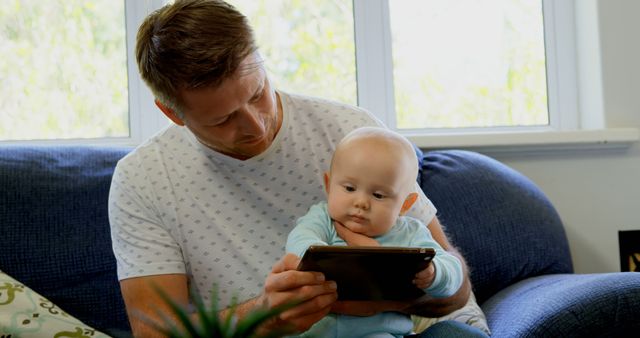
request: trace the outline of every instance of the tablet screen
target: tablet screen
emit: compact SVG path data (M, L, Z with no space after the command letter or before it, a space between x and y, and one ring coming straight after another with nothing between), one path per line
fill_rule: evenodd
M318 246L311 246L305 253L297 270L302 271L316 271L324 273L326 279L336 281L338 289L338 300L412 300L425 295L424 291L416 287L412 282L416 273L426 268L435 254L435 250L431 248L377 247Z

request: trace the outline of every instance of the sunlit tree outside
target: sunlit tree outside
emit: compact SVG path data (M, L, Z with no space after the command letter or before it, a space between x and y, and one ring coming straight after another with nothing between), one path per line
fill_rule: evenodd
M541 0L389 0L395 111L397 129L535 126L549 125L542 9ZM0 7L0 112L0 140L56 139L122 137L130 135L125 34L135 34L137 26L125 31L125 0L5 0ZM352 104L358 104L357 92L353 0L228 0L249 18L267 69L276 88L292 92L323 97Z
M0 140L63 139L129 136L124 1L104 0L4 0L0 8L0 113Z
M549 125L547 102L546 69L542 9L542 0L389 0L392 41L394 86L396 113L396 126L400 129L525 126Z
M352 0L327 0L319 1L297 0L229 0L232 4L248 17L253 27L260 50L265 60L266 67L277 88L287 91L303 94L317 96L353 104L357 104L356 71Z

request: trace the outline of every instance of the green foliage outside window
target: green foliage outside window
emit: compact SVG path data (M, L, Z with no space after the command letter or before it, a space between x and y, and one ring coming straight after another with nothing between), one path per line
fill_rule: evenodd
M395 102L398 129L533 126L548 125L547 88L546 67L542 10L542 2L538 0L458 0L454 1L428 0L390 0L393 49Z
M482 1L390 0L396 126L400 128L444 128L547 125L549 121L547 105L546 69L541 4L539 0ZM120 137L129 135L129 118L124 1L104 0L5 0L0 8L0 98L0 140L54 139ZM286 91L328 98L352 104L358 104L357 94L353 7L353 0L228 0L248 17L275 87ZM494 25L495 31L485 30Z
M0 113L2 120L0 127L0 140L56 139L128 136L128 99L124 13L124 2L109 0L5 0L0 7L0 52Z
M296 93L323 97L357 105L354 34L353 29L353 12L351 0L327 0L319 1L297 0L229 0L232 4L248 17L251 24L254 28L260 50L266 60L266 66L277 88Z

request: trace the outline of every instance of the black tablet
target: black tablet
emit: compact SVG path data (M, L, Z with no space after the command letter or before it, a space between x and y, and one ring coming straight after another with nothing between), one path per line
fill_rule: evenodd
M316 246L311 246L305 253L298 267L299 271L316 271L324 273L326 279L336 281L338 289L338 300L412 300L425 295L424 291L416 287L412 282L416 273L426 268L435 255L435 250L430 248L380 247L317 246Z

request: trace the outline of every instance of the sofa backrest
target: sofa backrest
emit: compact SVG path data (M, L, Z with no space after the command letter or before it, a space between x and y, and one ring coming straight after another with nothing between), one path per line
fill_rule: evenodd
M130 331L116 273L116 265L111 246L110 231L107 212L107 201L111 178L116 162L131 149L125 148L101 148L68 146L56 147L33 147L5 146L0 148L0 226L3 231L0 252L0 269L47 298L66 312L94 328L104 331L116 330Z
M99 330L130 330L117 279L115 259L112 252L108 219L108 194L112 173L117 161L129 152L131 148L104 148L66 146L56 147L6 147L0 147L0 225L2 232L0 255L0 269L41 294L70 314ZM571 257L561 220L546 196L527 178L497 161L473 152L452 150L428 152L422 158L418 182L438 209L438 216L453 244L460 249L471 269L471 277L479 304L504 287L526 278L543 274L572 272Z
M572 263L568 243L562 222L553 206L544 194L531 180L500 162L478 153L459 150L426 152L422 160L418 182L438 210L438 217L451 241L462 253L470 268L470 275L477 299L480 304L501 289L526 278L546 274L573 272Z

